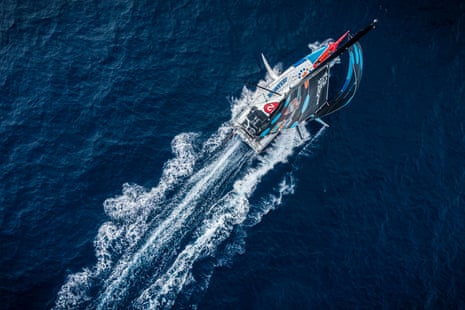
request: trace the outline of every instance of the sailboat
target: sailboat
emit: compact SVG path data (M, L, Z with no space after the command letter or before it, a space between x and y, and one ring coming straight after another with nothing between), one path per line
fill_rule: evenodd
M362 48L359 42L360 38L376 27L377 19L353 35L348 30L336 41L327 43L308 54L279 75L275 73L262 53L262 59L271 79L268 85L257 85L257 92L249 105L232 120L235 132L256 152L260 153L271 143L282 130L298 127L306 122L315 121L325 126L329 126L322 118L346 106L353 98L359 87L362 74L363 62ZM332 79L331 71L339 58L345 51L348 55L348 67L344 81L333 97L329 98L330 83Z

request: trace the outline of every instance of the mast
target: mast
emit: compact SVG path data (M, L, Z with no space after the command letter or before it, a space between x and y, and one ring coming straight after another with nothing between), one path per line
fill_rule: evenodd
M377 19L374 19L372 23L368 25L357 33L342 45L332 54L327 58L316 66L315 68L319 67L329 62L337 57L359 40L366 34L371 30L375 28L378 21Z

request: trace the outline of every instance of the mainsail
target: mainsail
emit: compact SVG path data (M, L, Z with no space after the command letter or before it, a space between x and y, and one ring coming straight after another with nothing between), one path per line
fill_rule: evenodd
M348 69L345 81L342 87L338 93L335 98L331 99L324 105L315 111L315 117L322 117L330 114L338 110L347 105L351 101L358 89L362 75L363 63L363 58L362 51L360 43L357 42L348 49L349 61Z
M337 41L328 43L299 60L277 77L262 54L265 66L274 79L265 86L256 86L263 91L257 93L254 97L251 104L232 120L236 133L253 149L258 153L265 149L283 129L296 127L305 122L314 120L329 127L321 118L335 112L349 103L358 89L362 75L363 59L362 50L358 40L376 26L377 19L353 35L347 30ZM339 59L341 63L348 63L347 71L340 66L335 66ZM338 77L342 77L342 82L338 83ZM339 74L341 70L345 72L345 80L343 73ZM343 61L337 57L344 57Z
M361 77L362 67L362 53L360 43L356 43L348 48L349 60L349 66L344 84L339 92L334 99L328 99L330 72L330 63L319 67L306 77L290 90L285 98L280 102L278 107L270 117L271 121L259 134L260 138L270 134L274 134L284 129L296 127L299 123L331 114L349 103L358 88Z

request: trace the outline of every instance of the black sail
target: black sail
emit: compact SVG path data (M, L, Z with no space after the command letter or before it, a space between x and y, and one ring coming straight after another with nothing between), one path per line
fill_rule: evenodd
M359 88L360 82L362 76L363 62L363 56L361 47L358 42L348 48L348 53L349 61L347 73L345 81L341 88L334 98L330 98L326 104L321 106L315 113L315 117L323 117L335 112L348 104L352 99Z
M276 133L284 129L296 127L299 123L328 115L338 110L348 104L355 94L358 88L362 74L363 57L360 44L358 42L347 48L349 63L344 83L333 99L328 99L328 94L330 82L330 63L320 66L303 79L295 86L291 88L285 98L270 118L270 122L261 130L259 135L263 137L267 135Z

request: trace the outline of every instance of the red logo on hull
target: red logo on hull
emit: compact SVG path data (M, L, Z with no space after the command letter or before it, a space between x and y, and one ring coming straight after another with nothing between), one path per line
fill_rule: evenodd
M273 102L265 104L263 109L266 113L271 114L274 112L279 105L279 102Z

